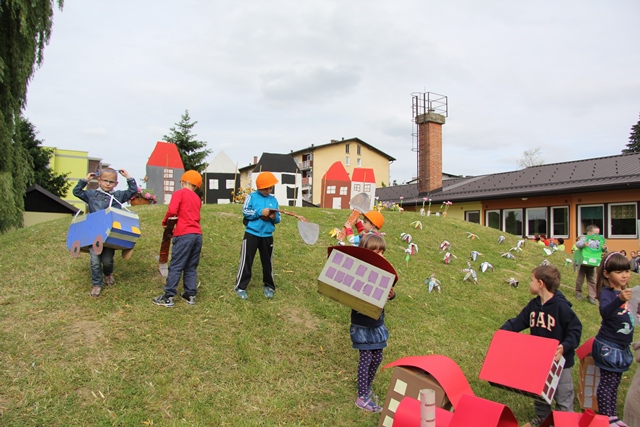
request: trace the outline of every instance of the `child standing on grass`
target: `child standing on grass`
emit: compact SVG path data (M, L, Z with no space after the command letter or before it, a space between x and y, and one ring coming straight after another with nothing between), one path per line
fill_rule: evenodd
M354 246L358 246L360 241L363 236L369 233L380 235L380 230L384 224L384 216L378 211L373 210L366 213L362 221L357 221L355 225L358 232L358 234L354 234L351 224L347 221L344 226L346 230L346 236L350 244Z
M531 294L536 295L520 313L516 318L509 319L500 329L517 332L529 328L531 335L555 339L560 342L554 359L558 362L563 355L565 359L564 368L559 381L554 398L558 411L573 412L574 394L572 371L575 350L579 344L582 330L582 324L563 294L558 289L561 282L561 274L556 267L549 265L542 265L533 269L529 286ZM534 405L535 418L530 422L531 427L539 426L552 412L551 405L535 400Z
M194 191L202 186L202 177L196 170L188 170L182 175L181 180L182 189L173 193L168 209L162 222L162 226L166 227L168 219L172 217L177 217L177 222L173 233L171 258L163 295L158 296L152 300L154 304L167 307L174 307L174 298L177 293L178 284L182 275L184 291L181 296L190 305L196 305L197 283L197 268L199 263L202 244L202 232L200 224L200 212L202 204L201 199Z
M101 170L99 174L90 173L83 179L79 179L78 184L74 187L73 194L88 205L88 211L91 213L106 209L113 205L118 208L137 193L137 185L135 179L129 176L127 170L119 170L120 174L127 179L127 190L123 190L113 191L118 184L117 171L110 168L106 168ZM94 252L93 247L89 247L92 288L90 292L90 296L95 297L99 297L103 285L110 286L115 284L115 280L113 276L114 264L114 255L115 251L113 248L103 247L102 251L99 255ZM98 180L99 187L94 190L84 190L84 188L90 180L95 178L99 179ZM115 199L118 203L113 203L112 199Z
M270 299L274 297L275 287L273 272L273 234L276 225L280 222L281 218L277 199L271 194L274 190L277 179L271 172L262 172L257 176L256 183L257 190L246 197L242 211L244 217L245 231L241 249L241 254L236 283L234 289L239 298L247 301L248 297L246 290L252 275L252 266L256 252L259 250L263 273L263 293L265 297Z
M593 344L592 355L596 366L600 367L600 380L596 393L599 413L609 417L610 426L628 426L617 417L617 393L623 372L629 369L633 361L633 356L630 349L634 330L634 319L630 312L628 302L632 297L632 292L627 286L630 276L630 267L629 260L619 252L613 252L607 256L598 269L597 288L600 314L602 318L601 326Z
M355 403L358 407L370 412L381 412L382 408L377 403L378 398L372 392L371 386L378 368L383 358L383 349L387 346L388 332L384 322L385 314L383 309L378 319L374 319L352 309L351 314L350 336L353 348L359 349L359 360L357 378L358 397ZM366 234L360 241L359 246L370 250L382 256L386 249L386 243L381 236L373 234ZM395 299L395 291L392 287L387 300Z

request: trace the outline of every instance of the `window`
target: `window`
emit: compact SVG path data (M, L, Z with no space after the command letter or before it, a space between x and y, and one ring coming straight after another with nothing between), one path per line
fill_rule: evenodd
M500 219L500 211L498 210L490 210L486 212L485 225L491 228L497 229L501 229L500 224L501 224Z
M350 153L350 144L346 143L348 144L345 144L345 153L348 154Z
M164 192L167 193L172 193L174 190L175 183L172 181L165 180L163 184Z
M359 184L353 184L353 188L354 192L359 192L357 193L361 192L361 185Z
M216 179L209 179L209 184L208 188L211 190L218 190L218 180Z
M558 237L569 238L569 225L568 221L569 215L569 211L568 207L551 207L551 237Z
M602 234L604 231L604 205L584 205L582 206L578 206L578 228L577 232L578 236L585 235L587 226L593 224L600 228Z
M231 179L232 180L226 180L226 189L235 189L235 180Z
M346 166L350 166L350 158L347 156L345 159L345 164Z
M346 187L340 187L340 195L347 195L347 192L348 188Z
M480 224L480 211L465 211L465 220L469 222Z
M173 169L164 169L163 172L163 177L166 179L172 179L173 177Z
M359 145L357 145L357 155L361 155L361 146Z
M526 216L527 226L526 235L529 236L544 234L547 234L547 208L529 208L525 210Z
M336 186L328 186L327 189L327 194L335 194L336 192Z
M637 207L636 203L616 204L609 204L609 236L614 237L637 237Z
M371 190L371 184L364 184L364 187L363 191L366 192L370 192Z
M523 227L522 209L514 209L508 210L507 208L504 212L504 216L503 220L504 222L503 227L503 231L522 237Z
M357 158L357 167L361 167L361 159L359 158Z

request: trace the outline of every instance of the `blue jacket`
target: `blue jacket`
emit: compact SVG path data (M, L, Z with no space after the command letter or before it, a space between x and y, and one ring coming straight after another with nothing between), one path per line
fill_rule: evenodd
M109 193L99 188L95 190L83 190L87 183L87 179L80 179L72 191L74 195L88 204L88 212L91 213L106 209L111 206L121 209L120 203L123 204L131 199L137 192L137 185L134 178L127 179L128 189L126 190L119 190ZM111 202L112 197L119 202Z
M629 302L624 302L619 298L620 292L608 287L603 287L599 297L599 309L602 320L600 328L596 338L600 338L624 346L629 346L633 340L634 328L634 320L629 310Z
M242 211L244 217L247 221L246 228L246 232L259 237L271 237L275 229L275 224L279 223L281 219L280 213L276 211L276 216L273 220L269 218L264 219L262 216L262 210L265 208L275 210L279 209L277 199L271 194L264 196L258 191L255 191L246 197Z

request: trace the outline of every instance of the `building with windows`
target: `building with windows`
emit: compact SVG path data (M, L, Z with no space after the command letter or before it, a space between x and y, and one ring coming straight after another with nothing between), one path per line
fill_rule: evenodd
M447 200L453 202L448 211L448 216L481 224L523 237L545 234L549 237L565 239L565 247L570 248L579 236L584 235L589 224L598 225L610 251L624 249L628 251L638 248L639 228L638 202L640 198L640 153L633 153L536 166L514 171L480 176L442 179L441 158L424 160L425 173L420 175L417 183L376 189L380 201L399 202L402 196L403 208L418 210L426 199L432 199L432 210L437 212L440 205ZM428 117L423 121L431 126L429 144L435 144L440 146L432 151L430 146L420 147L421 151L441 152L442 138L441 127L445 119L441 117L430 122Z
M180 183L180 179L184 171L184 166L179 152L177 147L174 143L158 141L146 165L146 188L153 191L158 196L158 203L168 204L173 193L181 188Z
M354 182L354 173L357 168L375 171L375 181L373 187L378 187L389 184L390 164L395 158L381 151L358 138L334 140L327 144L317 145L312 144L306 148L290 152L302 175L302 197L304 201L320 206L324 195L322 179L336 161L341 161L347 174ZM370 183L372 177L368 177L366 183Z
M72 191L80 179L84 179L89 172L96 172L109 165L102 163L102 159L90 157L87 151L71 150L52 147L45 147L52 150L49 166L55 174L68 174L67 179L71 184L67 189L66 194L60 199L84 211L85 207L85 203L73 195ZM90 189L94 189L98 187L97 179L88 183L86 188Z

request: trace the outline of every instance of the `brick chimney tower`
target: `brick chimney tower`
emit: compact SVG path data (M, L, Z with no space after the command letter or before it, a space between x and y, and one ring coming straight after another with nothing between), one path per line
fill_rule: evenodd
M445 122L445 117L447 113L447 97L427 92L428 93L414 94L413 105L414 120L416 127L414 134L415 142L414 151L417 151L418 181L418 191L420 195L424 196L431 192L442 188L442 127Z

